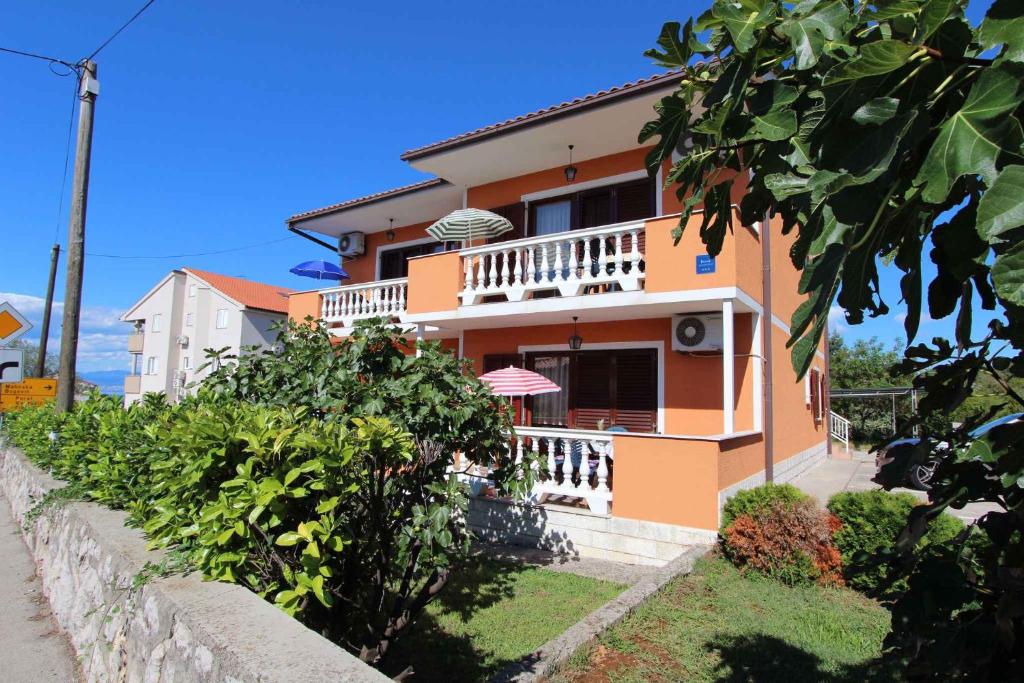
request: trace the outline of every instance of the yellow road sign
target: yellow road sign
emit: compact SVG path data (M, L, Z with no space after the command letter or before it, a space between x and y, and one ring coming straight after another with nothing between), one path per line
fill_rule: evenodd
M0 303L0 346L16 339L32 328L31 323L9 303L5 301Z
M24 405L40 405L56 397L57 385L56 379L48 378L30 378L17 383L7 383L0 386L0 411L12 410Z

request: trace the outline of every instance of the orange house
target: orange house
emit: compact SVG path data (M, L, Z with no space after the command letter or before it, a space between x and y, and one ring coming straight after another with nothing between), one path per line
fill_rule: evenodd
M737 227L716 259L708 258L698 235L699 215L675 245L671 234L682 208L673 188L663 188L668 162L652 177L644 167L648 148L637 144L637 131L654 115L653 104L675 88L677 75L667 73L590 95L406 152L401 158L432 179L291 216L287 228L339 253L352 281L342 286L297 293L290 296L289 315L299 321L310 315L343 337L358 318L385 317L418 339L437 340L482 373L514 364L551 378L563 390L515 402L522 425L509 446L515 457L533 449L547 474L529 504L479 496L473 500L471 522L484 537L631 562L657 564L668 561L688 545L713 539L724 501L735 492L767 481L786 482L825 456L828 446L825 347L820 348L807 379L796 378L786 349L791 315L803 299L796 293L799 274L788 258L790 242L773 217L751 228ZM496 239L440 244L424 231L432 222L459 208L484 208L508 219L513 229Z

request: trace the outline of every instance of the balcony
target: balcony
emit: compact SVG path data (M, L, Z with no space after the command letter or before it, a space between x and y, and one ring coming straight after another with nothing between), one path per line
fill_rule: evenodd
M349 285L320 291L321 319L330 325L338 325L351 328L356 320L380 317L401 320L406 311L408 278L395 279L364 284Z
M124 379L124 395L136 395L141 393L141 375L127 375Z
M143 353L144 333L131 333L128 338L128 349L129 353Z
M567 312L587 308L592 320L618 320L626 309L641 317L659 317L685 310L715 310L723 299L736 298L751 304L761 292L761 249L757 230L737 227L715 259L708 259L699 232L702 216L693 216L678 244L672 234L679 218L670 216L534 237L409 258L407 278L349 285L292 295L289 304L292 319L320 318L342 336L358 320L380 316L407 326L417 325L426 339L457 335L459 329L487 325L488 319L511 325L511 316L530 315L532 325L564 320Z
M465 286L460 296L462 306L476 305L498 294L508 301L516 302L540 292L556 291L563 297L603 292L615 287L622 291L636 291L642 288L644 277L643 245L645 229L643 221L530 238L461 250Z

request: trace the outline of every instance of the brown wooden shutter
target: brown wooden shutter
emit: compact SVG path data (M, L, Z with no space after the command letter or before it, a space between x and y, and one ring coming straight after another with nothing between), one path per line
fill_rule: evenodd
M657 428L657 367L656 350L641 350L639 351L622 351L615 354L614 395L615 400L614 423L627 429L631 432L654 432Z
M817 369L811 369L808 378L810 390L810 394L811 408L814 420L818 424L821 420L821 410L820 389L821 387L819 378L820 374Z
M509 367L524 368L522 356L518 354L488 354L483 356L483 371L486 373Z
M655 182L651 179L646 179L618 186L616 193L616 223L624 222L649 218L654 216L656 208L655 195ZM638 237L638 250L641 255L645 254L645 233L641 233ZM632 244L623 243L623 249L631 250Z
M525 237L526 213L526 205L522 202L489 209L492 212L509 220L513 227L511 231L505 233L497 237L488 239L487 243L491 244L520 239Z
M571 419L571 426L578 429L598 429L598 420L603 420L606 428L612 423L612 404L610 380L612 373L612 363L611 354L607 352L580 352L575 355L575 376L573 397L575 405L570 405Z

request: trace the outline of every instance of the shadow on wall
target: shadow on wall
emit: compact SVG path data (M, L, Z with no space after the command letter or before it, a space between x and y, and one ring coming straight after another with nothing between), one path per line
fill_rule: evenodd
M560 555L579 557L579 551L566 532L553 529L549 521L549 511L543 507L489 498L477 497L470 500L468 519L469 524L479 540L491 543L501 543L532 548L539 548Z

